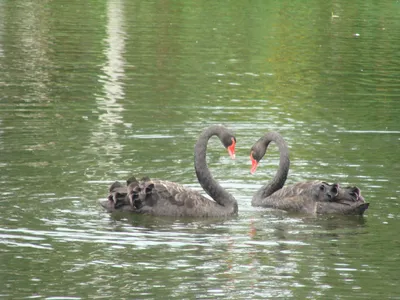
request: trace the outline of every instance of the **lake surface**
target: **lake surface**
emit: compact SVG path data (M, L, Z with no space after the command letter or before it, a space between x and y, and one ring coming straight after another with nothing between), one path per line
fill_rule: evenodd
M312 1L307 3L288 1L251 2L179 1L32 1L3 0L0 6L0 299L261 299L400 299L399 275L400 257L399 157L400 135L400 1ZM209 142L208 162L214 176L239 202L238 217L220 220L177 219L125 214L109 215L97 203L106 197L109 185L116 180L125 181L131 174L174 181L201 191L193 167L193 146L202 130L211 124L223 124L236 132L236 160L232 161L216 139ZM289 144L292 164L287 183L316 179L359 186L370 207L363 217L305 216L251 207L251 198L254 192L275 174L280 159L276 146L271 147L254 176L250 174L249 148L260 136L271 130L279 131Z

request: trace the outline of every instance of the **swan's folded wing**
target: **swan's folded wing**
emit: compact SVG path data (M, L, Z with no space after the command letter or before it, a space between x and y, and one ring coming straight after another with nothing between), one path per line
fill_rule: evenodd
M160 181L155 181L156 185L157 192L160 197L164 199L168 199L171 204L181 206L187 206L191 207L192 205L199 206L205 205L209 202L214 203L216 202L205 197L199 192L193 189L187 188L180 184L173 182L164 181L158 180Z
M172 182L156 180L154 189L151 199L146 200L146 204L142 212L156 215L204 217L211 216L219 209L216 202L203 196L200 192L187 188L179 184Z
M310 199L306 197L302 197L301 195L297 195L289 197L284 197L280 198L271 196L264 199L262 203L263 207L267 207L279 209L292 212L315 213L316 208L315 207L315 202Z
M302 197L310 197L310 198L314 196L315 191L317 191L319 186L322 182L320 181L307 181L305 182L301 182L286 186L280 189L273 193L270 197L277 198Z
M288 211L299 212L315 213L314 188L319 185L320 181L313 181L309 182L304 182L298 183L284 187L271 195L261 200L260 206L280 209Z
M157 198L158 202L168 200L166 201L171 203L170 204L179 206L183 206L185 198L179 195L189 190L180 184L173 182L158 180L154 180L155 185L153 194L158 197Z

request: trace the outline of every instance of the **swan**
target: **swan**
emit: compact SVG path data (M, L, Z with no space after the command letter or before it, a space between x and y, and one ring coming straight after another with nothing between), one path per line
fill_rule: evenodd
M174 182L155 179L151 180L148 176L138 180L133 177L127 180L127 187L118 182L113 183L109 190L109 196L107 200L101 202L101 204L108 212L117 211L127 211L158 216L191 217L223 217L236 215L238 211L238 205L236 199L219 184L213 177L207 165L206 158L207 145L210 138L214 136L218 137L223 145L228 151L231 158L235 159L235 153L236 139L232 132L223 126L215 125L204 129L194 147L194 163L196 175L200 184L204 190L213 200L203 196L197 191L185 187L179 184Z
M250 173L254 174L260 161L264 156L270 143L274 141L277 145L280 153L279 167L274 177L254 194L252 200L252 205L256 206L276 208L288 211L309 213L314 214L331 214L335 213L342 214L353 214L362 215L369 206L361 195L360 189L356 187L349 187L343 188L336 184L331 185L322 181L312 181L302 182L283 187L288 174L290 163L288 146L282 136L276 132L268 132L253 145L250 152L250 157L252 165Z

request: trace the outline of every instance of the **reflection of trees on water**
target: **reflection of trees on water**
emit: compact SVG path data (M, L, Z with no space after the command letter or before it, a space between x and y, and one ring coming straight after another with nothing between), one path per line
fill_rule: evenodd
M17 71L21 79L23 79L23 85L25 89L31 92L23 98L24 102L43 102L42 106L45 107L46 105L44 101L51 101L50 91L51 73L54 67L53 61L49 58L51 44L49 40L50 26L49 22L41 22L42 19L48 19L48 12L42 5L38 5L34 2L27 1L23 6L24 9L16 11L15 19L20 21L15 23L19 28L19 44L18 48L22 55L17 59L21 60L12 68ZM41 114L35 117L40 118L44 116ZM6 20L10 21L9 16Z
M122 116L123 106L118 101L124 98L124 93L122 81L124 75L124 68L125 62L123 56L125 49L124 14L123 15L124 5L124 0L117 0L115 1L108 1L107 8L107 15L108 19L106 27L107 29L105 41L106 47L104 51L106 59L102 67L103 74L99 75L99 82L103 83L104 94L100 95L96 95L96 101L99 112L99 123L92 132L91 143L98 147L103 149L107 154L112 153L114 158L116 153L123 147L118 141L118 133L114 126L123 123Z
M8 163L2 173L10 175L16 169L15 162L19 163L26 168L22 171L17 172L26 176L37 174L36 167L48 166L49 155L41 156L44 150L53 149L55 129L48 119L52 99L51 90L52 71L55 63L48 57L51 52L51 42L49 38L50 27L48 21L48 10L44 9L42 4L34 1L24 1L17 4L1 0L0 7L0 78L1 100L0 143L4 143L5 147L2 156Z

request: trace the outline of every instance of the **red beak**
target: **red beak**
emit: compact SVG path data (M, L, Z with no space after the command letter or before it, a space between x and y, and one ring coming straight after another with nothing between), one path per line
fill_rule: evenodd
M251 171L250 170L251 174L254 174L256 170L258 165L258 161L254 159L252 153L250 155L250 159L252 164Z
M232 137L231 141L232 139L232 143L231 145L227 147L228 151L229 154L232 159L235 159L235 149L236 143L234 139Z

